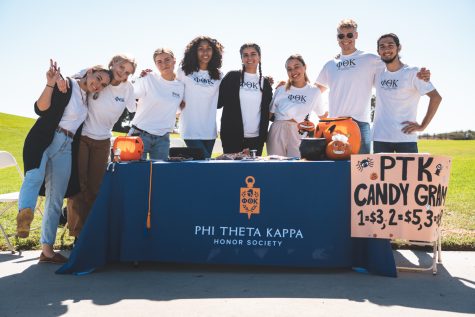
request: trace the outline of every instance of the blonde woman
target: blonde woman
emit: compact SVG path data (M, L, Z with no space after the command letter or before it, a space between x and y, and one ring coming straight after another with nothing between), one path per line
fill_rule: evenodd
M183 83L177 80L174 71L176 60L174 54L170 49L164 48L160 48L154 51L153 58L159 73L150 73L143 77L137 79L134 83L134 92L135 98L139 100L137 106L136 114L132 122L132 127L128 134L133 135L137 135L142 138L144 145L144 153L141 159L146 159L148 153L151 159L166 160L168 159L170 143L170 138L169 134L173 131L176 119L176 114L183 99L184 89Z
M287 59L285 65L288 76L288 80L285 86L280 86L275 93L270 108L270 118L275 117L274 122L271 126L267 141L267 150L269 155L277 155L289 157L300 157L299 147L301 142L297 124L305 119L312 111L321 116L324 112L322 107L321 94L318 88L309 84L309 80L306 73L306 64L302 56L298 54L294 54Z
M135 111L135 102L133 86L128 80L129 76L134 74L137 65L134 58L121 54L113 57L109 63L109 68L112 74L111 84L104 89L100 94L90 97L88 113L82 129L77 160L77 169L80 191L68 200L68 223L70 236L78 237L99 191L110 153L110 140L113 126L126 108L131 112Z

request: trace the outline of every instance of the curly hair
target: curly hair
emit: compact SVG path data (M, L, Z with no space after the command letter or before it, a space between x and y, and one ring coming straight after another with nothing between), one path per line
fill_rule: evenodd
M208 68L207 69L211 79L217 80L220 79L220 69L222 66L222 58L224 47L220 42L207 36L199 36L195 38L186 46L183 59L180 64L182 69L186 75L188 75L199 70L198 51L198 47L201 42L204 41L208 42L211 47L213 51L211 59L208 64Z

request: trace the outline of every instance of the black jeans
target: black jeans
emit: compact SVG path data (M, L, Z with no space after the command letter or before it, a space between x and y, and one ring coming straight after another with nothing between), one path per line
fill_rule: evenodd
M418 149L417 142L388 142L374 141L373 144L373 149L374 153L418 153Z
M257 156L261 156L262 154L263 146L261 146L259 141L259 137L254 137L252 138L244 138L242 148L244 149L249 148L249 150L257 150L256 154Z

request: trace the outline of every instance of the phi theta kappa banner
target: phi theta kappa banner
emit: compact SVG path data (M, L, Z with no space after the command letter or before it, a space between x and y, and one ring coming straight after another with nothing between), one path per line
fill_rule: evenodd
M435 241L437 237L437 230L440 226L446 199L450 173L451 161L450 157L434 156L427 154L367 154L367 155L351 155L351 236L355 237L416 240L421 241Z

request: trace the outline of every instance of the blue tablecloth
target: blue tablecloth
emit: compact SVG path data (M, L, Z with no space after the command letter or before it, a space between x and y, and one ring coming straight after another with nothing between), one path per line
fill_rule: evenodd
M340 268L362 267L373 273L388 276L396 276L395 264L389 240L376 239L356 239L350 237L350 166L348 161L327 161L317 162L295 161L264 162L260 161L195 161L191 162L146 162L120 163L109 167L102 184L98 197L68 262L59 269L56 273L86 273L114 261L149 261L222 264L267 265L297 267ZM260 189L258 214L240 213L240 204L247 188ZM149 180L151 167L153 172L150 202L150 230L146 226L149 203ZM246 180L248 176L253 176L254 184L247 187Z

